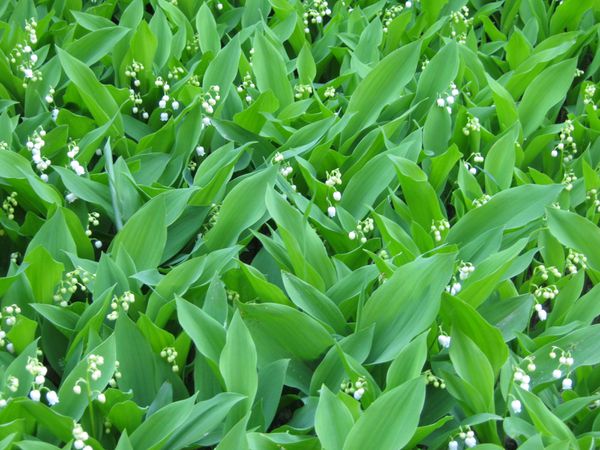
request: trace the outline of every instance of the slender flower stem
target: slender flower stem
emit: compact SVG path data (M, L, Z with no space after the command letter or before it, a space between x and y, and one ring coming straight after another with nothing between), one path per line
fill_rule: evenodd
M96 432L95 419L93 403L92 397L92 393L90 379L89 371L87 372L86 373L86 386L89 408L90 413L91 431L90 435L95 436Z

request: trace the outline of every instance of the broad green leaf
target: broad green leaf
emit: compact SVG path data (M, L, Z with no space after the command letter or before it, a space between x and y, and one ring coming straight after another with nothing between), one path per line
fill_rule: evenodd
M375 335L369 360L373 362L383 362L393 360L407 344L419 334L429 327L439 311L441 294L448 283L453 272L455 253L441 253L428 258L419 258L398 268L390 278L376 290L366 303L359 320L360 330L375 324Z
M368 448L376 448L382 450L392 450L401 448L409 442L416 430L425 399L425 382L423 378L419 377L405 383L385 393L374 402L360 417L350 431L343 446L343 450L356 450Z

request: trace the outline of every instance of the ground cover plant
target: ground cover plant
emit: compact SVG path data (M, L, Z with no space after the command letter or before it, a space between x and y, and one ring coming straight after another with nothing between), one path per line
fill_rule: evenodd
M593 449L600 436L600 250L600 112L599 2L592 0L408 1L302 0L2 0L0 10L0 448L30 450L62 449L376 450L413 449Z

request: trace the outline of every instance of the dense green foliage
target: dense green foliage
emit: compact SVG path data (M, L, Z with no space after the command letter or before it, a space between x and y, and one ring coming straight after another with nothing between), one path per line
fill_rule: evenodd
M600 91L600 2L592 0L449 0L377 1L360 0L0 0L0 448L30 450L67 449L371 450L466 448L593 449L600 436L600 250Z

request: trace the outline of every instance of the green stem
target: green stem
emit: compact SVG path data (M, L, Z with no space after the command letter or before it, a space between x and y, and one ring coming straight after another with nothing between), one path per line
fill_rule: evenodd
M88 400L90 415L91 428L90 433L91 436L95 436L96 432L95 419L93 404L92 397L92 393L90 381L89 370L86 374L86 385Z

